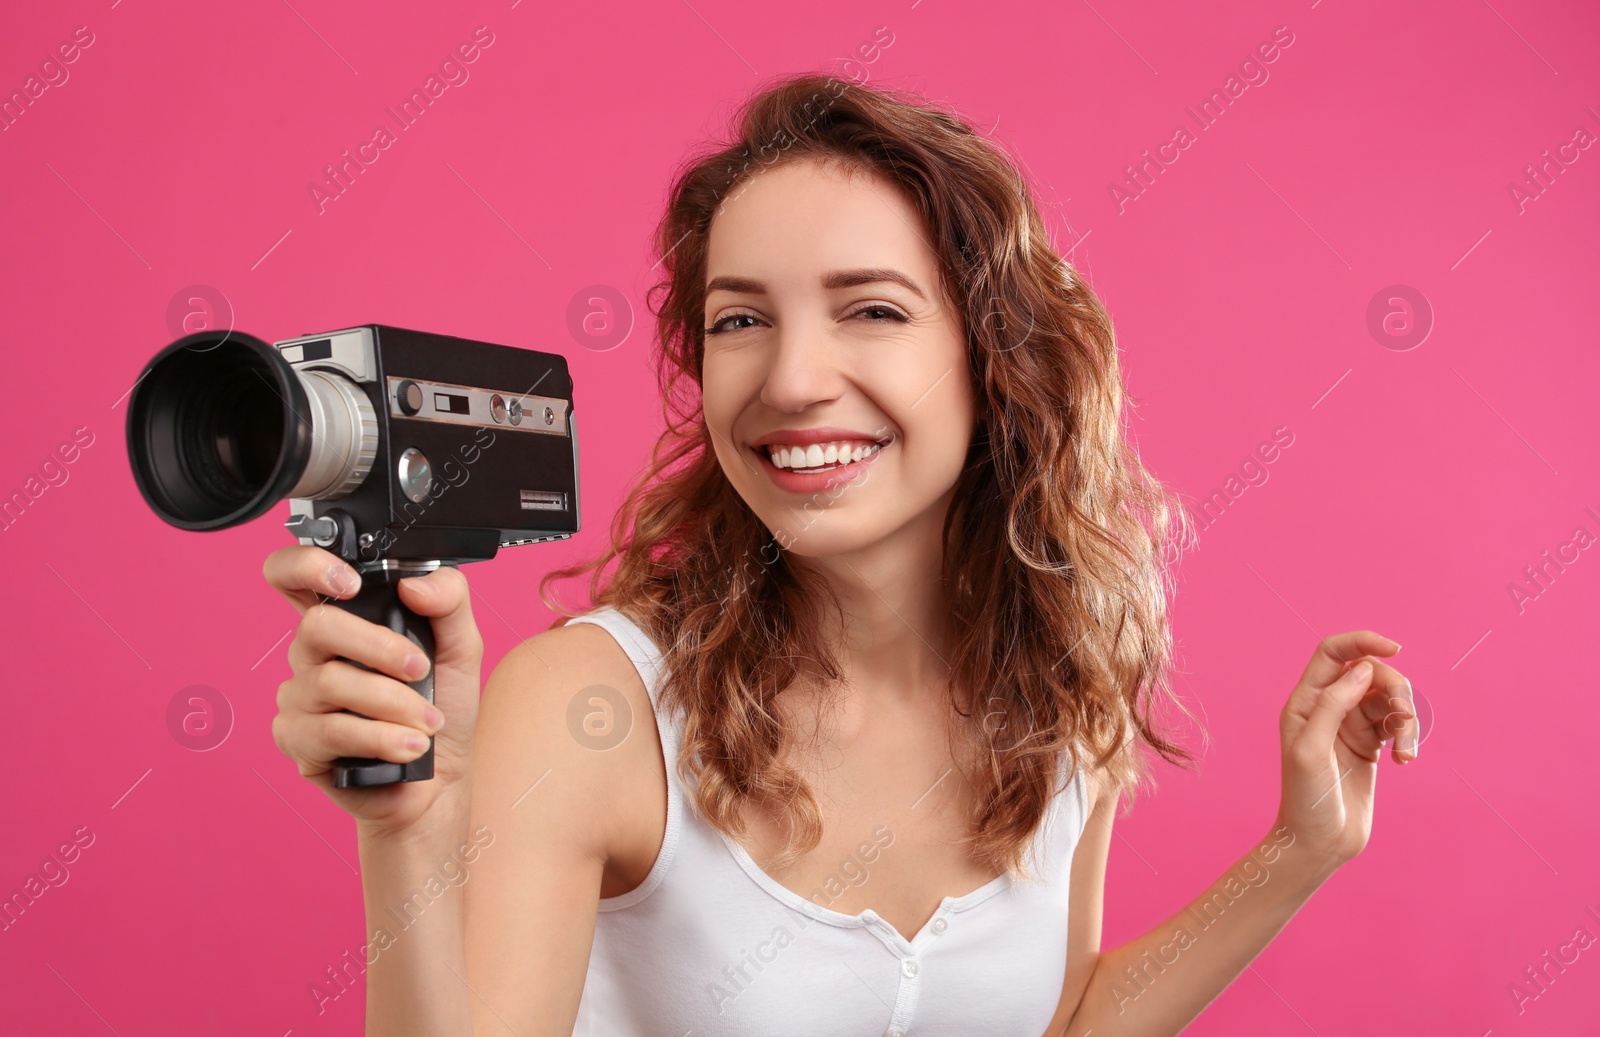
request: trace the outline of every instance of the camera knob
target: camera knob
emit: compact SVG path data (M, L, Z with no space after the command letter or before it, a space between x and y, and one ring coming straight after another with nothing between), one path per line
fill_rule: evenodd
M431 466L426 456L415 447L409 447L404 450L399 459L397 473L400 491L413 503L421 503L427 498L434 481Z
M290 533L298 538L308 538L319 546L326 547L334 543L338 533L338 523L330 517L317 517L307 514L294 514L284 524Z
M402 412L407 415L414 415L420 412L423 402L423 394L421 389L414 381L406 380L399 383L396 388L396 396L397 402Z

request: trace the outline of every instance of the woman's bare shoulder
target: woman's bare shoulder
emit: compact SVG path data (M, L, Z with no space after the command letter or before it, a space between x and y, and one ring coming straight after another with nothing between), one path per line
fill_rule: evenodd
M648 698L637 670L623 649L606 629L595 623L566 623L530 636L508 651L496 668L508 667L518 675L532 678L542 684L570 684L574 679L614 687L626 694L636 689L648 708Z
M474 740L474 778L494 783L494 790L481 790L496 800L522 796L535 785L557 795L594 855L606 859L630 856L641 839L648 840L649 819L657 812L647 791L658 785L664 802L665 784L662 755L651 702L638 672L624 650L606 629L590 623L569 623L533 635L510 649L494 668L485 685Z
M1092 816L1099 810L1107 809L1113 806L1117 797L1112 786L1112 779L1106 767L1097 764L1093 759L1086 756L1082 760L1083 776L1086 807L1086 815Z

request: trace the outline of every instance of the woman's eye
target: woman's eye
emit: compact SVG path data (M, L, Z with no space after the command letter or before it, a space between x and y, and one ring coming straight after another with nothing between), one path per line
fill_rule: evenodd
M894 322L906 323L909 318L890 306L878 304L864 306L850 315L851 319L867 316L867 322L877 323ZM754 324L730 326L729 322L744 320L759 323L759 319L750 314L731 314L714 321L712 325L704 330L707 335L721 334L727 331L745 330Z
M726 330L725 325L730 321L745 319L752 320L756 320L753 315L747 314L733 314L721 318L714 322L709 328L705 329L707 334L719 334Z

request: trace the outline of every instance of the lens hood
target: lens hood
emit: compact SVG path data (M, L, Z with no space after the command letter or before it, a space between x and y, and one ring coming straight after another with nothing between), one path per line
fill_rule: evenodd
M145 367L130 394L126 429L129 458L135 482L150 508L167 523L184 530L207 531L230 527L260 517L288 494L306 468L314 442L306 391L291 366L265 341L237 331L212 330L189 335L166 346Z

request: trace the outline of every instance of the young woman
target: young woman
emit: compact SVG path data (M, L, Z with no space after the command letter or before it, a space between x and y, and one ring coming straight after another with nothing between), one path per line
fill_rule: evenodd
M958 118L902 95L812 75L787 78L747 103L731 143L700 153L677 178L659 232L658 370L669 425L600 558L545 579L590 573L594 608L513 648L479 691L482 648L463 574L450 567L402 584L405 602L435 625L436 711L403 685L427 665L403 637L322 603L353 592L358 576L321 549L290 546L268 557L264 575L302 611L273 733L282 751L357 820L368 926L369 1035L1079 1035L1175 1035L1220 993L1369 835L1377 764L1390 737L1399 763L1417 755L1410 684L1384 661L1400 645L1366 630L1320 641L1281 714L1282 790L1278 814L1221 878L1166 923L1111 951L1100 948L1103 880L1116 804L1148 775L1143 746L1174 764L1194 759L1159 730L1155 710L1178 702L1167 684L1169 574L1184 516L1122 438L1122 385L1110 321L1100 302L1052 248L1025 184L1005 157ZM413 759L437 736L434 780L362 791L332 789L329 766L340 755Z

